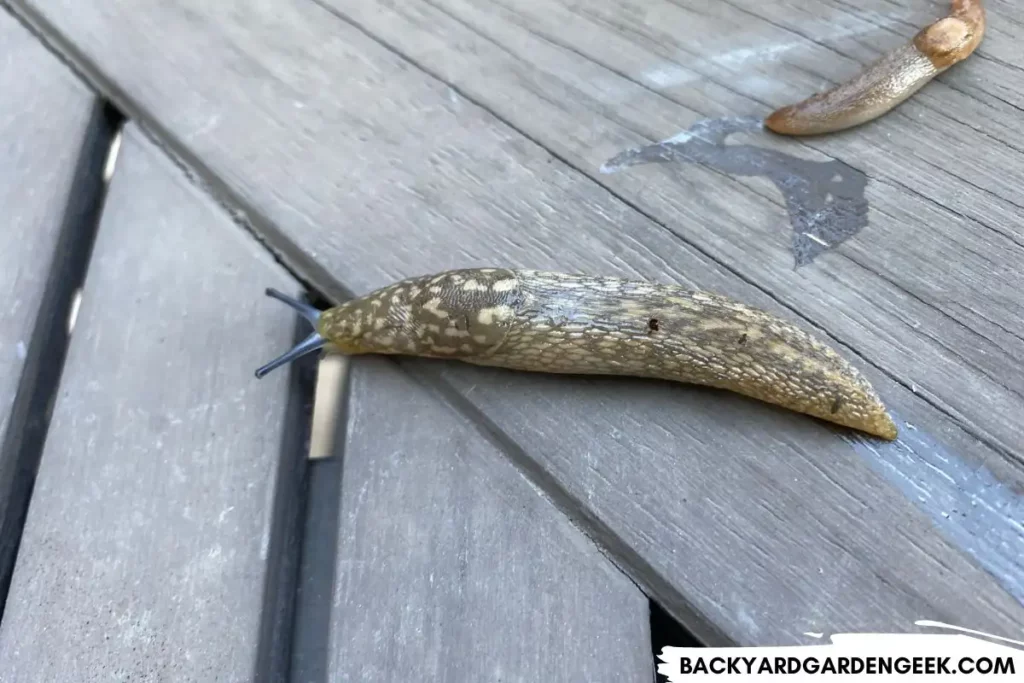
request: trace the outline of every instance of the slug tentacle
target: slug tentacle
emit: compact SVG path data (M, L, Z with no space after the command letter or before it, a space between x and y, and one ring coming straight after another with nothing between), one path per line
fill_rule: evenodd
M777 317L722 296L663 284L539 271L487 268L459 270L403 280L318 314L318 336L344 354L396 354L457 359L474 364L518 370L556 373L622 375L663 379L721 388L888 439L897 438L896 426L867 380L837 353L802 330Z
M880 58L850 80L798 103L778 109L765 120L766 127L779 134L794 135L811 135L835 132L856 126L874 119L893 109L914 94L936 76L972 54L982 40L986 26L986 16L981 0L953 0L949 16L939 19L918 32L909 44L899 47Z
M258 379L264 376L274 369L291 362L309 353L320 350L325 345L325 340L318 331L314 331L300 343L287 352L256 370L255 375ZM320 311L309 304L303 303L272 288L268 288L265 292L267 296L279 300L295 310L316 328L320 317Z

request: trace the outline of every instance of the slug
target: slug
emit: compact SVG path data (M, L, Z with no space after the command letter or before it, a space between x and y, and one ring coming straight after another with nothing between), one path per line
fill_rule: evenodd
M986 28L986 16L981 0L953 0L949 16L939 19L918 32L909 43L888 53L848 81L796 104L778 109L765 119L766 127L779 134L799 136L829 133L847 129L872 120L895 108L939 74L969 56L981 42Z
M316 330L296 347L255 371L258 379L278 367L329 344L342 354L393 354L456 359L473 364L517 370L574 374L625 375L678 381L724 389L890 440L897 438L896 427L875 391L859 372L829 347L782 319L717 294L687 290L678 286L612 278L504 268L460 269L402 280L322 312L270 288L265 293L297 310Z

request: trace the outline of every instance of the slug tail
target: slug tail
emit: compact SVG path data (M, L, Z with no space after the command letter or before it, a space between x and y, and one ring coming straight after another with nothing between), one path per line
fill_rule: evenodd
M888 441L895 441L898 437L898 428L880 399L873 391L866 391L861 403L866 406L865 412L852 416L847 416L843 419L833 421L844 426L855 429Z

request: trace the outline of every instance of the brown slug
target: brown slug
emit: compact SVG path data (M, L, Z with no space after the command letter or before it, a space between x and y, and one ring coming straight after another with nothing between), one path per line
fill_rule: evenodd
M573 374L623 375L679 381L728 390L891 440L897 438L896 426L868 381L837 353L802 330L773 315L719 295L668 285L603 277L498 268L461 269L406 279L322 312L269 288L266 293L298 310L315 328L315 332L288 352L255 371L257 377L328 344L342 354L392 354L455 359L474 364L517 370Z
M780 135L811 135L835 132L853 127L872 120L895 108L939 74L969 56L981 42L986 28L986 16L981 0L953 0L949 16L939 19L918 32L910 42L886 54L848 81L796 104L778 109L765 119L765 126Z

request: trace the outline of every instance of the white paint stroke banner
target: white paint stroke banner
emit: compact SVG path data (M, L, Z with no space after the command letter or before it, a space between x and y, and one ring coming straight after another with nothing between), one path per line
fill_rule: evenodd
M721 681L739 680L748 681L760 678L784 678L795 682L819 680L823 677L839 677L848 681L874 681L887 678L929 681L953 675L958 683L970 683L976 681L1024 681L1024 642L931 621L918 621L915 625L955 630L961 633L851 633L833 634L827 644L797 646L703 648L699 647L664 647L659 657L658 672L672 683L681 683L699 677L711 677Z

